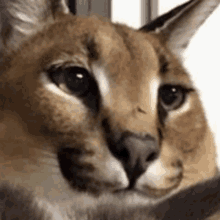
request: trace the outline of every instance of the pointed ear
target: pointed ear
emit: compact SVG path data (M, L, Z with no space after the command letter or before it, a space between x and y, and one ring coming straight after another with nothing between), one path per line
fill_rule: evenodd
M149 32L154 32L160 34L169 48L178 58L182 59L183 53L187 47L191 39L199 28L204 22L212 13L219 4L220 6L220 0L191 0L175 8L169 12L146 25L139 30Z
M0 0L1 10L0 17L1 15L1 36L0 49L2 53L7 53L12 50L16 49L24 39L33 34L40 29L42 29L47 23L52 22L56 19L56 17L62 14L66 14L70 12L67 5L67 0Z

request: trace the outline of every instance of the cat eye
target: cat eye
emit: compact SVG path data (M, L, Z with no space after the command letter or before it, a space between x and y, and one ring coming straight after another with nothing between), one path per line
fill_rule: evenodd
M64 66L56 67L58 66L53 66L46 72L48 73L50 78L60 89L69 94L72 95L79 97L85 105L89 107L93 112L98 112L100 107L101 101L99 90L97 83L95 79L92 75L92 74L88 72L88 70L82 67L78 66L70 66L68 67Z
M164 109L170 111L170 110L174 110L178 108L184 103L188 89L186 89L181 86L172 85L166 84L168 85L163 85L159 90L159 97L160 103Z
M94 80L86 69L82 67L74 66L72 67L57 67L59 68L53 67L48 70L49 75L52 80L59 88L68 93L73 94L79 97L82 97L87 95L91 88L94 83Z

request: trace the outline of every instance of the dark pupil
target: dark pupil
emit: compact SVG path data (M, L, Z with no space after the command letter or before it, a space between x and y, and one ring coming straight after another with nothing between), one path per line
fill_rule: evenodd
M175 102L179 96L179 91L176 87L170 86L165 86L161 89L160 96L161 97L163 102L167 105L170 105L174 103L172 102Z
M64 70L64 74L66 85L75 95L85 95L86 92L87 94L89 87L89 76L87 70L83 68L77 67L70 67L72 68L67 68Z

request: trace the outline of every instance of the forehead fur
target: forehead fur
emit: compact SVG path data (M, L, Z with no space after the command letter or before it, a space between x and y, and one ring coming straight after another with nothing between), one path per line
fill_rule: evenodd
M26 70L28 64L36 68L45 67L56 60L62 59L65 61L71 61L71 56L76 55L81 56L86 58L88 62L100 60L102 64L116 62L124 66L130 63L135 64L136 68L140 67L140 60L156 59L155 52L146 35L138 32L122 25L115 25L105 19L105 21L96 17L85 18L66 15L52 24L46 26L44 29L33 36L22 45L19 50L15 51L7 60L11 61L10 63L16 63L21 65L25 65Z

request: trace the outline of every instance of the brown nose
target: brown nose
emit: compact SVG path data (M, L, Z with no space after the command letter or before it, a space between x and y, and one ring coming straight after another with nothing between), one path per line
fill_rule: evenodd
M119 159L122 163L124 167L131 184L133 184L138 177L146 171L150 164L158 158L159 152L159 148L157 142L154 138L149 135L148 135L144 137L140 137L134 134L130 133L126 133L124 134L123 134L120 140L116 145L112 151L115 157Z

